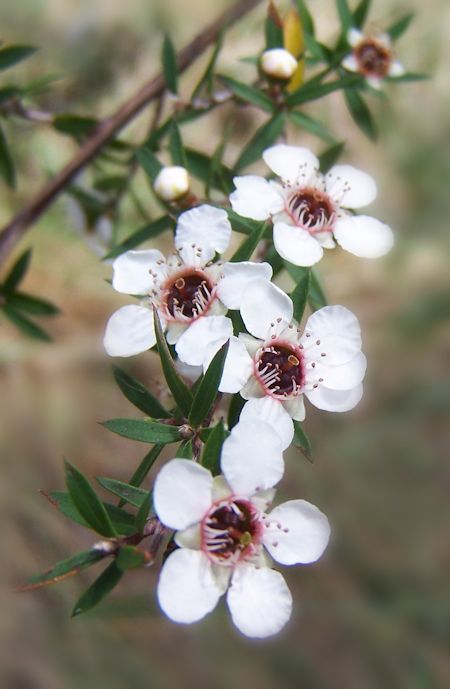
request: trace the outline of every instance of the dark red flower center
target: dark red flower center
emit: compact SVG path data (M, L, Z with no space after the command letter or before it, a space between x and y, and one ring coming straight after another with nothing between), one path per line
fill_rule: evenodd
M311 231L319 231L330 228L334 221L334 207L328 195L320 190L313 188L299 189L288 200L288 211L295 223Z
M377 41L373 39L367 39L355 47L354 54L359 64L362 71L367 75L371 75L383 78L388 74L391 58L391 54L388 48Z
M166 286L163 299L165 307L169 315L176 320L182 321L194 319L206 311L211 304L213 298L212 295L213 286L205 274L201 271L196 271L180 274L171 282Z
M237 499L219 504L204 519L202 525L202 544L209 557L221 563L230 559L235 561L251 550L252 546L259 543L262 528L260 514L250 502L243 500Z
M299 389L303 386L305 374L304 368L303 357L299 349L286 344L275 344L264 348L256 363L256 376L268 394L283 397L287 397L296 394Z

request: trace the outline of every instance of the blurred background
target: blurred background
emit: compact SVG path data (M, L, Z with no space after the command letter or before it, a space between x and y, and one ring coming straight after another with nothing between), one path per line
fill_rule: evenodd
M105 603L83 617L69 620L74 601L97 574L94 568L62 583L34 593L12 594L11 589L31 575L91 544L91 534L57 514L38 491L63 487L63 455L90 476L107 475L127 481L147 448L110 434L97 423L108 418L137 415L115 385L101 342L105 322L112 310L127 302L106 283L111 271L81 240L70 205L62 198L28 235L17 252L33 245L35 257L23 288L55 302L63 313L45 324L55 343L36 344L1 321L0 371L2 395L0 504L3 514L0 655L6 689L223 689L252 685L264 689L443 689L450 686L450 557L449 368L450 328L449 229L450 193L449 117L450 5L446 0L374 0L369 20L382 28L410 10L418 10L415 22L397 45L399 57L409 70L431 73L430 81L388 87L388 99L369 98L382 133L376 146L355 129L339 93L310 106L310 112L326 121L338 140L348 141L345 158L376 176L381 191L372 213L394 226L398 243L389 257L371 263L340 251L328 252L319 269L330 302L348 305L360 318L369 365L365 397L358 410L339 416L309 408L305 428L314 443L314 466L295 450L291 451L279 498L300 496L318 505L329 517L335 531L332 543L321 563L283 570L294 593L295 615L282 636L262 643L243 640L232 627L224 604L203 622L188 628L172 624L160 615L155 599L156 568L129 573ZM105 117L158 69L162 26L169 27L174 43L180 48L229 2L191 0L20 0L0 3L1 38L7 43L33 43L41 51L14 72L28 81L48 72L59 78L42 96L40 104L50 110ZM7 128L20 172L17 193L1 188L0 221L5 222L76 150L75 144L47 128L16 122ZM224 72L252 79L252 68L237 61L262 49L263 6L229 32L219 66ZM182 130L189 144L211 154L230 114L227 109ZM313 0L309 4L324 42L333 36L337 26L334 2ZM147 353L129 362L127 368L154 389L162 384L155 356ZM254 109L243 109L229 154L230 162L255 129ZM143 223L133 206L125 202L119 230L124 237ZM289 132L289 142L310 145L319 153L325 146L297 131ZM144 178L137 177L137 192L150 213L153 204ZM187 93L206 62L204 58L182 80ZM147 124L145 115L125 133L139 132Z

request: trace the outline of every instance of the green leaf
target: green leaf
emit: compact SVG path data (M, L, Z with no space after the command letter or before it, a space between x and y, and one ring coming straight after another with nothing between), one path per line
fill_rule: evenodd
M116 382L122 392L129 401L140 410L149 416L156 418L170 418L172 416L142 383L118 367L113 364L113 371Z
M8 301L9 306L15 310L27 312L33 315L52 316L58 314L59 310L55 305L48 301L40 298L34 297L25 293L15 292L9 296Z
M116 557L115 562L118 568L123 572L143 566L146 562L146 553L141 549L134 546L125 545L120 548Z
M348 31L353 25L353 16L349 8L346 0L336 0L337 7L340 20L342 28L342 32L345 36Z
M235 252L230 259L230 262L235 262L248 261L257 247L267 228L268 224L266 221L259 224L259 228L257 225L254 230L245 240Z
M167 444L181 440L180 429L176 426L156 422L150 419L140 419L118 418L106 421L101 424L110 431L127 438L141 442L152 443Z
M361 28L365 22L368 12L370 8L371 0L360 0L353 13L353 24L355 28Z
M304 455L311 463L313 462L312 453L312 449L310 441L307 435L304 431L299 421L294 420L294 435L293 444L301 450Z
M320 168L322 173L324 174L336 163L345 147L345 143L343 141L332 146L327 149L319 156Z
M22 90L14 86L11 85L0 88L0 104L11 99L13 99L22 95Z
M114 561L113 561L81 596L75 605L71 616L75 617L89 610L99 603L105 596L109 594L118 583L124 574Z
M21 45L15 45L0 49L0 70L4 70L11 67L27 58L36 52L37 48L31 46Z
M195 395L189 417L189 421L192 426L197 427L204 421L211 409L216 398L224 367L229 345L228 340L215 355L207 369Z
M283 26L282 21L276 8L272 2L270 2L268 8L265 24L265 34L266 50L277 48L282 48L284 43L283 30Z
M16 187L16 177L14 165L9 149L7 141L2 128L0 128L0 175L11 189Z
M405 83L426 80L430 78L430 75L422 73L412 73L411 72L395 77L386 77L387 81L393 83Z
M95 118L75 115L71 114L62 114L54 117L53 122L53 126L58 132L72 136L78 140L85 138L91 135L99 125L99 122Z
M17 591L21 592L33 590L49 585L57 583L62 580L76 574L80 571L89 567L105 557L108 553L98 549L91 549L79 553L58 563L51 568L42 573L29 578L26 584L18 587Z
M235 167L237 172L259 159L263 151L277 140L282 133L285 122L285 118L283 113L278 113L261 126L256 132L251 140L244 149L236 162Z
M294 305L294 318L297 322L301 322L306 305L308 299L311 281L311 272L309 268L303 268L304 271L303 276L300 277L295 288L290 295Z
M138 246L147 240L152 239L160 235L165 230L173 225L172 219L168 216L164 216L140 228L134 232L125 240L115 247L107 254L103 258L104 261L115 257L125 252Z
M284 262L282 258L275 249L273 245L269 247L269 249L265 256L264 260L269 263L272 267L273 271L273 276L275 276L282 270L284 266Z
M172 124L169 143L169 147L172 161L173 165L181 166L182 167L187 168L187 160L183 144L180 130L178 125L175 119L174 119Z
M52 338L40 327L21 313L11 308L6 304L0 308L10 321L22 332L26 335L35 339L46 342L51 342Z
M296 111L292 111L289 115L289 119L292 123L329 143L335 143L335 139L324 124L318 120L304 113Z
M251 219L242 217L236 213L230 208L225 208L233 230L242 234L251 235L255 233L260 227L260 221L256 221Z
M148 492L147 497L143 500L141 505L139 508L135 518L135 528L139 533L143 533L150 511L152 507L152 499L151 494L152 493Z
M239 393L233 395L229 407L227 422L229 430L230 430L238 423L240 414L245 403L246 402Z
M15 291L16 288L23 279L29 267L32 253L32 249L30 248L25 251L21 254L13 265L4 282L2 287L4 292L6 293Z
M145 146L137 151L136 156L140 164L150 179L151 183L153 184L158 174L162 168L162 165L158 159L150 149L149 147Z
M391 25L387 30L387 32L393 40L397 39L406 31L414 17L414 13L408 13L396 22Z
M53 506L59 510L62 514L72 521L90 529L89 525L78 511L70 496L67 492L54 490L47 493L43 492ZM102 502L114 526L118 533L128 535L135 532L134 516L122 509L110 503Z
M107 513L103 504L86 478L78 469L66 460L65 465L66 484L71 498L75 506L81 515L92 529L104 536L109 537L115 537L117 534Z
M212 51L211 57L203 74L193 92L190 101L191 103L195 101L197 97L201 94L202 90L205 89L210 97L212 96L213 88L214 69L223 44L223 40L225 31L222 29Z
M226 437L226 433L223 421L220 421L212 430L206 442L203 452L201 462L203 466L211 472L213 476L215 476L221 473L220 466L220 460L222 447Z
M136 507L140 508L144 500L146 500L149 494L147 490L142 489L132 485L115 479L104 477L97 477L96 480L106 490L119 497L126 502Z
M225 84L225 86L239 99L254 106L272 114L274 110L274 105L271 99L264 93L260 90L254 87L225 76L220 76L221 81Z
M187 165L189 172L195 177L211 187L228 194L233 190L233 172L226 166L222 163L216 166L216 170L212 176L211 171L211 167L212 163L211 156L202 153L191 149L186 149Z
M140 486L148 474L154 463L162 451L164 445L160 444L156 444L144 457L130 479L129 484L135 487Z
M227 128L224 133L222 140L219 143L214 151L210 161L207 180L205 187L205 194L208 199L210 198L210 193L212 188L217 188L223 193L228 196L231 192L233 188L233 175L224 165L222 160L224 155L226 145L232 128Z
M309 34L314 35L314 25L312 17L308 9L304 0L295 0L295 4L301 20L303 27L304 31L308 32Z
M176 458L193 459L193 447L192 440L186 440L181 443L178 448L175 456Z
M190 391L178 374L175 368L174 363L162 330L158 312L154 307L154 316L155 332L158 350L164 375L168 386L171 391L177 405L183 414L188 418L193 399Z
M316 272L312 269L310 269L310 283L308 299L309 304L313 311L317 310L327 305L326 297ZM296 266L284 260L284 264L289 274L296 283L303 279L305 268L300 266Z
M303 85L296 91L286 98L286 102L289 107L300 105L304 103L313 101L323 97L337 90L348 88L361 84L363 79L360 75L350 75L321 84L315 83L310 85L307 83Z
M178 71L176 55L173 44L169 36L167 34L164 38L162 49L162 63L164 76L167 88L172 94L177 94L178 90Z
M364 134L374 141L378 138L378 134L377 128L370 111L366 103L358 91L351 89L345 89L344 94L348 109L354 121Z

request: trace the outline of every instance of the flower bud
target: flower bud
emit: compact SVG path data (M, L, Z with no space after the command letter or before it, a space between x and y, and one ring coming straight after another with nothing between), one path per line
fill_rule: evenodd
M163 167L156 177L153 187L158 196L165 201L169 202L178 200L184 196L189 190L189 178L187 170L183 167L179 166L166 166L168 167Z
M298 63L294 56L288 51L282 48L275 48L264 52L261 57L261 67L263 72L268 76L273 78L287 80L291 78L297 69Z

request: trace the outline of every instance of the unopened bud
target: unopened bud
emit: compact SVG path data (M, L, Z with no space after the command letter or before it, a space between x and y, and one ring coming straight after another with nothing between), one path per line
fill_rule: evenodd
M266 75L273 78L287 80L291 78L297 69L298 63L294 56L288 51L282 48L275 48L264 52L261 57L261 69Z
M184 196L189 190L189 176L187 171L184 167L178 166L169 166L167 167L163 167L156 177L154 184L154 189L158 196L165 201L169 202L178 200Z

